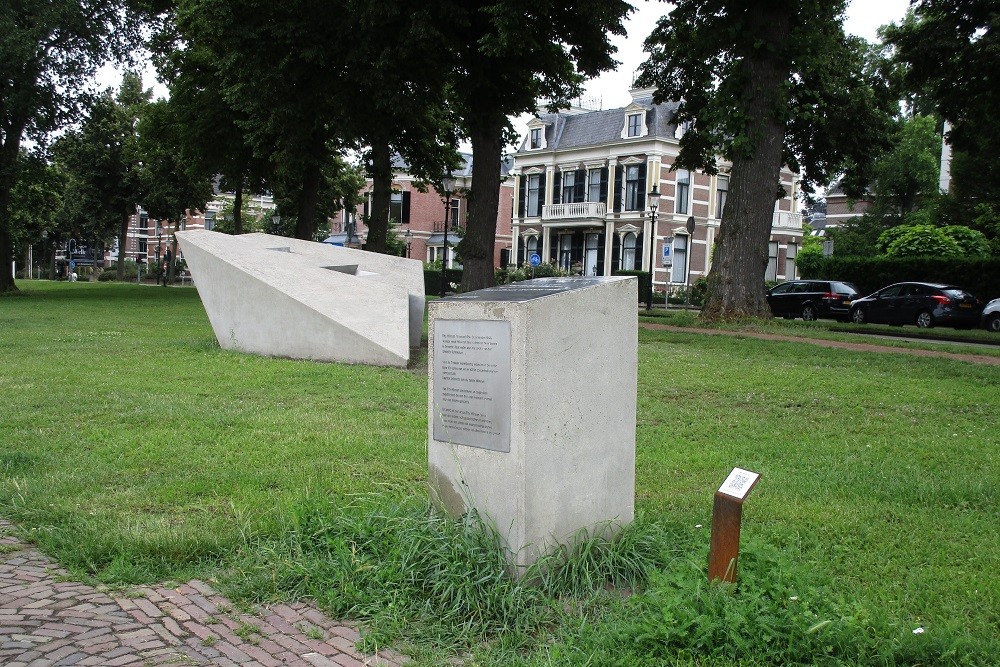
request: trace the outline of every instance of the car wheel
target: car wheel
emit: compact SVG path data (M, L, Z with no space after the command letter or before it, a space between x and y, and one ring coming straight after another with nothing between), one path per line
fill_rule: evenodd
M1000 313L995 313L990 315L986 322L985 328L989 331L996 333L1000 333Z
M856 324L866 324L866 315L864 309L858 308L851 311L850 316L850 321Z
M930 312L925 310L918 313L916 317L916 325L920 328L931 328L934 324L934 317Z
M814 321L816 318L816 312L814 306L810 305L804 305L803 309L801 314L804 321Z

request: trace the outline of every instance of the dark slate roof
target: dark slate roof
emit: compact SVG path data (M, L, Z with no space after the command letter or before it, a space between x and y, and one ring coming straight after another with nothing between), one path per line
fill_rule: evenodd
M460 152L459 154L463 161L462 167L452 173L456 177L471 177L473 166L473 155L470 153ZM409 166L400 155L394 153L392 164L394 170L400 172L406 173ZM512 167L512 160L508 155L501 159L501 176L506 176Z
M620 142L622 129L625 122L625 107L614 109L576 113L550 113L538 115L539 119L546 123L546 150L558 150ZM677 103L671 102L653 105L652 98L635 99L635 102L646 107L646 123L649 134L643 138L653 137L674 138L675 126L672 122ZM518 154L526 153L527 136L518 150Z

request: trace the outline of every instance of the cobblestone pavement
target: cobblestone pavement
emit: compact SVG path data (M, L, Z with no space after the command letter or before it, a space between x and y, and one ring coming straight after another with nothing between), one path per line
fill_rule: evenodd
M138 665L190 665L249 666L358 667L365 665L397 667L404 662L404 657L384 650L376 655L363 655L353 648L360 635L353 627L332 621L318 611L301 603L258 608L244 614L207 584L197 580L172 588L145 586L107 592L67 579L66 573L32 546L14 538L12 525L0 519L0 665L7 667L32 667L72 665L110 667Z

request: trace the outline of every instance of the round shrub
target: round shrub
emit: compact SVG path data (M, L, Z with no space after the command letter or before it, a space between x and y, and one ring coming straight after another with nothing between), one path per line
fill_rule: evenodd
M915 225L908 228L887 246L886 252L888 256L901 257L933 256L944 257L957 257L963 254L961 247L955 240L941 229L928 225Z
M990 245L985 235L981 232L972 228L959 225L952 225L941 228L945 233L958 243L963 255L971 257L990 256Z

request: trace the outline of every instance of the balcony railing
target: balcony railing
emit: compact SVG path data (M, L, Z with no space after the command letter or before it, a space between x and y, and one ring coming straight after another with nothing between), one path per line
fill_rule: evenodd
M587 218L593 218L597 217L602 218L606 215L606 204L599 202L581 202L579 203L571 203L547 205L543 206L542 215L543 220Z
M803 218L802 213L795 213L778 211L773 214L772 228L777 229L787 229L802 230Z

